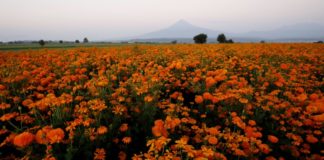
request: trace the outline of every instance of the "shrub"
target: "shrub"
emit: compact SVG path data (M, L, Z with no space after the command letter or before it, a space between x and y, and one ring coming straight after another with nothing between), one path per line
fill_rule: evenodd
M207 37L207 35L202 33L200 34L199 34L195 36L194 35L193 41L194 39L195 43L200 44L206 43Z

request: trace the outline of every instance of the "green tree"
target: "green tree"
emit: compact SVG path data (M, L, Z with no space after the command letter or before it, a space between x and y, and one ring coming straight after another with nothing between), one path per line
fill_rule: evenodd
M177 40L173 40L172 42L171 40L171 44L177 44Z
M199 34L193 37L193 40L196 42L194 43L201 44L206 43L207 39L207 35L202 33L200 34Z
M80 43L80 41L79 40L75 40L75 43Z
M231 39L230 39L225 42L227 43L233 43L235 42Z
M43 47L45 45L45 41L43 40L39 40L38 43Z
M83 40L83 43L88 43L89 41L86 36Z
M226 43L227 41L226 36L222 33L223 34L219 34L217 38L217 41L220 43Z

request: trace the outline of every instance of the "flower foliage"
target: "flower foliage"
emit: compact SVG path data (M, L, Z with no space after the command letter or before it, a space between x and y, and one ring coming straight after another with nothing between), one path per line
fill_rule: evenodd
M324 117L324 46L319 44L255 44L183 45L152 45L122 46L103 48L47 49L35 50L7 51L0 52L0 135L0 159L163 159L322 159L324 152L323 147Z

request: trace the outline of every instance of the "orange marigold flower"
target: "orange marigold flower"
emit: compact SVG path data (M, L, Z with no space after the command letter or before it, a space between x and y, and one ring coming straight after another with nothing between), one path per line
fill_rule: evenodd
M132 138L130 137L124 137L122 140L123 143L128 144L132 141Z
M179 92L175 92L169 96L173 99L178 99L176 98L180 95Z
M211 135L208 139L208 143L212 144L213 145L217 144L218 143L218 139L216 137L212 136Z
M116 145L119 141L119 139L118 138L114 138L113 141Z
M3 90L7 89L6 88L4 85L0 84L0 91Z
M217 127L214 127L207 129L207 131L209 134L214 136L220 133L220 132Z
M122 152L119 152L118 156L119 160L126 160L127 158L127 156L125 152L121 151Z
M211 103L216 103L220 101L217 97L213 96L211 100L213 102Z
M94 160L105 160L105 153L106 155L105 149L101 148L97 148L95 151L94 156Z
M202 103L204 100L202 96L199 95L195 97L195 102L198 104Z
M255 126L256 124L257 123L253 120L249 120L248 123L250 126Z
M34 102L30 99L25 99L22 103L22 105L27 107L32 103Z
M310 100L314 100L313 101L318 99L318 95L315 93L314 93L309 96Z
M280 68L284 70L287 70L289 66L290 65L284 63L280 65Z
M272 135L268 135L268 140L272 143L277 143L279 141L277 137Z
M159 120L155 120L154 125L152 128L152 134L157 137L162 136L167 137L168 135L168 133L165 127L164 128L164 123L160 118Z
M127 109L125 106L122 105L118 105L112 108L112 112L117 115L121 115L128 110Z
M264 159L266 160L278 160L276 158L272 156L269 156Z
M195 77L194 76L193 81L194 83L198 82L200 79L201 78Z
M184 136L179 139L181 140L176 140L175 143L176 143L175 147L178 148L183 148L187 145L189 138L190 137Z
M13 140L13 144L19 147L23 148L31 144L34 140L35 136L31 133L28 132L24 132L16 136Z
M41 144L45 144L49 142L48 141L46 137L46 132L43 130L41 129L37 131L35 139L37 143Z
M5 121L7 121L13 118L14 118L19 115L17 112L14 112L5 114L4 115L0 117L0 120L4 122Z
M128 124L127 123L123 123L120 127L119 130L122 132L124 132L128 130Z
M311 118L315 121L319 122L323 122L324 120L324 112L323 114L317 115L312 116Z
M235 149L234 152L234 154L238 156L242 156L246 157L247 156L245 152L243 150L239 149Z
M299 88L296 88L296 91L300 93L303 93L304 91L305 90L301 87L297 87Z
M52 145L54 143L59 143L63 140L65 135L63 130L60 128L56 128L58 129L54 129L50 131L47 133L47 137Z
M261 144L258 146L263 153L268 154L270 151L270 149L268 145L264 144Z
M0 109L3 110L10 108L11 105L6 103L1 103L0 105Z
M283 85L283 83L279 81L274 82L275 85L279 87L282 87Z
M301 94L298 96L297 97L298 100L302 102L306 100L307 99L307 95L308 94L305 93Z
M153 101L153 97L149 95L148 95L144 97L144 101L146 102L150 102Z
M97 133L101 135L107 133L108 132L108 128L105 126L101 126L97 129Z
M318 141L318 140L315 136L311 135L307 135L306 137L306 141L310 143L317 143Z
M212 94L211 94L208 92L204 92L203 95L203 99L208 100L212 100L213 97Z
M243 104L247 104L248 103L248 99L244 98L240 98L239 101L239 102Z
M237 113L235 112L231 112L231 116L234 117L238 116L237 115Z
M210 88L212 86L216 83L215 79L212 77L207 77L206 80L206 88Z

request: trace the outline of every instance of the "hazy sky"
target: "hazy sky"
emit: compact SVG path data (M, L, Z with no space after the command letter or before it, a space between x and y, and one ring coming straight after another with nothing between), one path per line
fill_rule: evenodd
M41 39L52 40L69 40L82 39L87 36L89 40L102 40L114 38L134 36L168 27L180 19L184 19L195 25L207 28L229 32L245 32L253 30L265 30L272 29L286 25L309 22L315 23L324 24L324 0L221 0L118 0L0 0L0 41Z

